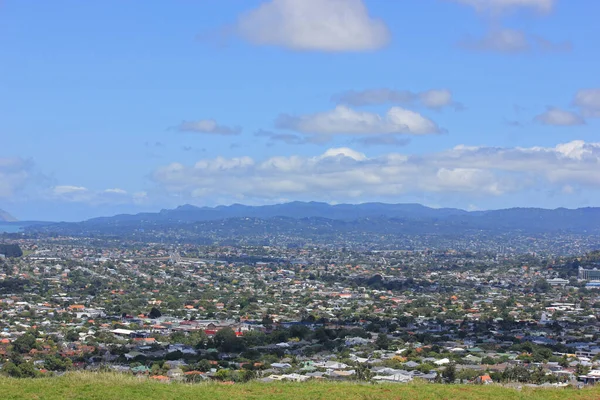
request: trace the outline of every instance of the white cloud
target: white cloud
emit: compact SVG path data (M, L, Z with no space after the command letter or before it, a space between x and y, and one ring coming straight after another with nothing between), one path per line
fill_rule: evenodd
M241 133L242 129L239 127L231 127L223 125L218 124L215 120L211 119L202 119L204 120L190 121L185 121L178 125L176 129L181 132L188 132L203 133L225 135L237 135Z
M422 104L429 108L438 109L454 104L451 92L446 89L433 89L420 93L419 97Z
M579 188L600 189L600 143L586 143L582 141L574 141L553 147L509 148L460 146L440 152L421 155L408 155L396 152L373 158L349 148L335 148L313 157L291 156L276 156L265 160L221 158L202 160L194 165L165 166L154 171L152 178L162 189L181 198L249 200L263 201L283 198L303 200L344 201L395 198L399 195L433 193L456 193L471 198L490 196L496 197L528 190L544 189L561 191L567 185L575 190Z
M574 141L557 145L556 148L556 152L560 155L571 159L582 160L588 157L594 158L595 147L588 145L582 140L576 140Z
M81 193L86 192L89 190L87 188L79 186L63 185L59 185L61 186L55 186L53 189L53 193L59 195L69 194L74 193Z
M433 185L429 187L429 191L467 191L471 192L475 191L479 191L486 194L499 195L503 194L504 190L498 182L492 171L473 168L440 168L435 175L437 179L433 181Z
M374 113L358 111L339 104L335 109L330 111L300 116L280 115L276 122L277 127L307 134L320 135L334 135L338 134L357 135L402 133L418 135L438 133L442 130L432 121L416 112L399 107L393 107L383 116Z
M549 107L545 112L535 117L535 120L541 123L546 125L563 126L572 126L581 125L585 124L585 120L579 115L573 112L553 107Z
M112 189L108 189L104 190L105 193L109 193L116 194L124 195L127 194L127 191L124 190L119 188L110 188Z
M332 157L345 157L350 158L356 161L363 161L367 159L366 155L349 148L344 147L342 148L332 148L327 150L324 154L320 156L320 159L326 159Z
M574 103L576 106L580 107L582 114L587 117L600 117L600 88L591 88L589 89L583 89L578 91L575 96Z
M378 49L386 45L390 39L389 30L383 21L370 17L362 0L271 0L262 4L257 8L246 13L240 17L236 27L240 36L253 44L278 46L298 50L310 50L334 52L353 51L362 51Z
M486 12L499 13L517 9L531 9L538 12L544 13L548 13L552 11L555 4L555 0L450 0L452 1L470 6L477 10L479 12Z
M55 186L51 189L50 198L57 200L68 202L91 202L95 195L96 194L85 187L81 186L67 185L59 185Z
M418 93L406 90L397 90L384 88L378 89L370 89L359 91L351 90L334 95L332 98L336 103L352 106L376 105L389 103L394 104L409 105L418 104L428 108L436 109L440 109L447 106L453 106L459 108L460 105L453 100L452 93L447 89L433 89Z
M138 192L131 194L125 190L120 188L110 188L102 190L93 190L83 186L67 185L58 185L53 187L45 196L52 200L65 202L78 203L85 203L93 206L104 205L141 204L145 203L147 199L147 192Z

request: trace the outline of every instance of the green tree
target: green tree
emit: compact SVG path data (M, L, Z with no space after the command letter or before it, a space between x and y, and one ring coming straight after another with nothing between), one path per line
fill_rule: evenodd
M79 339L79 333L75 330L70 330L66 333L65 338L66 340L71 342L78 341Z
M234 331L230 328L223 328L216 333L213 340L216 347L221 351L228 352L243 351L243 344L241 340L236 335Z
M377 349L383 350L387 350L390 344L390 341L386 333L380 333L377 338L375 342L375 345Z
M72 361L69 359L65 359L60 357L54 356L47 356L44 360L44 368L51 371L64 371L68 369L72 366Z
M456 368L456 364L452 362L448 364L447 365L442 373L442 376L447 383L454 383L457 377Z
M374 376L373 372L369 369L367 365L361 364L359 363L356 367L355 369L356 373L356 379L362 381L370 381L370 379Z
M7 361L2 367L2 372L12 377L18 378L22 377L22 374L20 368L14 363L10 361Z
M152 307L148 315L149 318L154 319L158 318L162 316L162 314L158 308L154 307Z
M211 365L209 361L205 359L201 359L195 366L196 370L203 372L207 372L210 371L211 367Z
M23 377L29 377L34 378L39 376L40 372L36 369L32 363L28 362L25 363L21 364L20 364L18 368L20 369L21 375Z
M231 375L230 371L225 369L220 369L222 370L217 371L214 376L216 380L223 381L227 381L231 380Z
M29 332L22 335L16 339L13 343L13 351L20 353L27 353L35 347L36 341L36 337L31 333Z

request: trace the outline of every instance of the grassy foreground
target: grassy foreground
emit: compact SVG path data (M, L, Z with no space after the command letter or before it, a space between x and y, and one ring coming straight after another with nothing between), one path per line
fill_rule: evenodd
M454 400L471 399L563 399L568 400L600 399L600 387L580 390L572 389L524 389L520 391L496 386L413 384L383 385L325 382L295 383L255 383L228 385L213 383L200 384L162 383L120 374L101 373L72 373L62 377L35 379L0 378L0 399L42 399L59 400L70 399L135 400L164 399L212 399L242 400L253 399L301 399L305 400L328 399L337 400L422 399L450 399Z

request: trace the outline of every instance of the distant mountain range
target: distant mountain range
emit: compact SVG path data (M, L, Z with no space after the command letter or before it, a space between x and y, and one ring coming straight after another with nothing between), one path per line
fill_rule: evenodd
M232 218L257 218L264 219L276 217L305 218L324 218L347 221L372 217L405 218L445 218L455 215L469 215L467 211L449 208L434 209L418 204L388 204L380 203L346 204L332 205L320 202L292 202L282 204L258 206L250 206L239 204L235 204L228 206L206 207L198 207L190 205L185 205L172 209L164 209L157 213L142 213L133 215L125 214L109 217L96 218L85 221L89 223L101 223L137 221L155 222L159 221L170 222L194 222L218 220Z
M170 227L207 223L213 221L239 219L241 224L245 218L256 220L264 220L274 224L276 219L294 219L300 224L303 219L343 222L347 227L350 223L357 228L368 225L372 231L374 223L382 230L386 230L386 220L391 226L400 224L407 233L416 232L423 233L427 228L437 232L458 233L476 230L492 231L553 232L600 233L600 208L558 209L523 208L483 211L468 211L451 208L432 208L417 204L389 204L381 203L347 204L332 205L319 202L291 202L277 205L251 206L236 204L230 206L204 207L185 205L172 209L164 209L156 213L125 214L91 219L80 223L47 224L45 230L60 226L62 231L68 231L72 228L80 232L101 230L106 231L118 227L120 231L131 229Z
M17 219L7 212L0 209L0 222L17 222Z

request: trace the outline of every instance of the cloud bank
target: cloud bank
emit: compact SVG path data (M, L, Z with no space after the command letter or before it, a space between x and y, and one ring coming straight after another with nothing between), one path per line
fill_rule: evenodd
M275 124L277 128L299 132L305 134L328 135L337 135L341 134L350 135L391 134L407 134L420 135L438 133L442 131L433 121L416 112L399 107L391 107L384 116L375 113L358 111L343 105L338 105L335 109L319 113L295 116L283 114L278 117Z
M566 187L600 190L600 143L586 143L582 141L574 141L551 147L510 148L458 146L441 152L419 155L409 155L394 153L373 157L349 148L332 148L320 155L312 157L292 156L277 156L259 160L249 157L203 159L192 165L174 163L160 167L153 172L152 179L162 191L184 198L201 199L257 200L264 201L284 198L335 201L362 201L374 198L392 200L400 195L431 193L457 193L470 198L495 197L535 189L564 191Z

